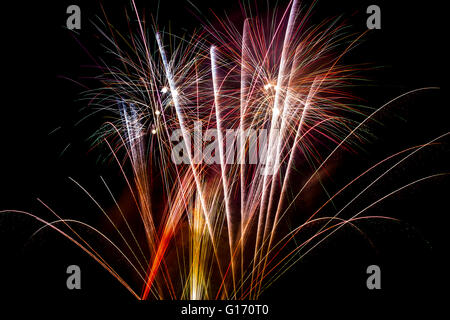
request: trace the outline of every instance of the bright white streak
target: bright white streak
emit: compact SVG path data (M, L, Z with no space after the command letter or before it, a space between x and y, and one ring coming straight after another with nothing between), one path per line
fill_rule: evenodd
M245 122L246 104L245 100L247 99L248 91L247 84L249 76L245 63L248 61L248 35L249 23L247 18L244 22L243 30L242 47L241 69L240 98L240 143L239 147L240 167L240 217L241 221L240 226L240 250L241 282L241 287L243 282L244 268L244 230L246 230L245 226L247 219L245 215L246 199L247 195L245 181L246 181L245 162L246 157L245 148L246 143L244 130L246 130Z
M224 196L227 225L229 241L230 259L232 268L233 284L235 288L235 279L234 252L234 242L235 242L232 228L230 199L228 182L226 170L225 155L225 151L223 143L222 122L222 118L220 113L219 88L217 76L217 67L216 50L213 45L210 50L211 62L211 69L213 84L214 101L218 135L218 140L220 163Z

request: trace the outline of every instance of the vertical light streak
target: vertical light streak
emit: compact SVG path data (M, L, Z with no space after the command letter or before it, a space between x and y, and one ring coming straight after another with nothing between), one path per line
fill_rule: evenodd
M223 191L225 203L225 210L229 241L230 259L232 270L233 286L235 289L235 272L234 253L233 255L235 239L234 240L235 229L232 223L230 200L228 180L227 178L225 154L223 131L222 118L220 107L219 94L219 86L217 76L217 66L216 49L213 45L210 50L211 62L211 69L213 84L213 90L215 110L217 126L220 163Z
M246 154L245 150L246 146L246 138L245 130L247 130L246 121L246 110L248 95L248 86L249 74L246 64L249 59L249 22L247 18L244 22L241 52L242 50L241 69L240 77L241 75L240 92L240 142L239 148L240 150L239 154L240 160L240 188L241 192L240 197L240 217L241 221L240 226L240 266L241 282L243 282L244 270L244 260L245 234L244 236L245 224L247 223L246 206L247 195L246 188L246 179L247 179L245 167L246 167Z

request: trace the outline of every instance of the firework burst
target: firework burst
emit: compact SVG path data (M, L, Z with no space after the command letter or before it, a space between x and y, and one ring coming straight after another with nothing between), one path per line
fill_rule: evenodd
M256 16L247 16L241 27L221 20L188 38L179 38L146 25L132 1L133 12L138 28L126 35L115 30L108 22L98 28L105 38L105 46L116 62L101 65L101 88L85 93L90 106L108 110L112 116L95 135L95 145L105 144L122 172L144 231L144 237L138 238L128 222L131 214L121 208L103 178L120 214L121 224L115 223L90 193L73 180L95 203L113 226L121 242L114 242L104 233L87 225L105 239L134 272L135 285L121 277L114 267L71 226L77 221L58 218L55 222L40 221L67 237L89 254L116 278L138 299L255 299L304 255L343 226L369 217L363 215L370 207L409 185L396 190L347 218L339 218L340 213L394 167L431 143L402 151L376 164L343 187L315 210L306 212L295 206L312 185L319 184L327 172L332 158L338 150L353 150L365 142L368 136L363 127L384 106L366 115L367 109L357 106L349 88L357 79L358 67L341 64L341 59L361 38L349 33L340 19L327 19L315 27L308 24L312 7L301 7L299 1L293 0L286 9L273 16L270 24ZM330 216L321 215L323 209L359 178L392 158L396 163L364 188L350 202ZM265 143L249 141L249 132L265 132ZM178 147L184 150L184 162L176 164L174 152ZM299 243L291 241L303 231L309 235ZM286 219L293 216L302 223L291 227ZM207 138L202 133L214 129L216 134ZM173 140L173 132L179 130L179 139ZM190 143L200 133L197 145ZM205 153L217 161L208 162ZM249 161L257 152L257 162ZM61 222L67 230L55 226ZM228 138L235 142L230 149Z

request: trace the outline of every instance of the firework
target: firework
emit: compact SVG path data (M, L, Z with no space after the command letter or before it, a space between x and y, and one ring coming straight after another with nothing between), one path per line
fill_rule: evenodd
M336 152L343 149L353 150L366 141L365 123L391 102L368 114L357 105L348 88L357 79L358 67L341 64L341 59L362 37L349 34L340 19L328 19L314 27L307 25L312 7L301 7L299 1L294 0L269 24L259 17L248 16L241 27L218 20L216 28L206 24L205 30L188 38L180 39L157 28L148 29L133 1L133 11L138 23L137 32L126 35L114 30L109 35L100 27L116 63L101 65L101 88L85 93L92 106L98 106L114 115L95 135L95 145L105 144L120 169L144 230L144 237L138 237L128 222L131 214L120 206L102 177L102 181L112 197L120 215L121 224L116 223L88 191L72 179L94 202L112 225L121 241L115 242L101 230L74 220L62 219L46 205L59 219L53 222L40 221L67 237L91 256L116 278L138 299L256 299L280 276L307 253L343 226L370 217L363 215L370 207L402 189L438 174L420 179L393 191L347 218L340 218L341 212L396 166L445 135L420 146L404 150L376 164L343 187L315 210L306 212L295 207L311 186L319 184ZM135 274L132 285L73 226L78 223L99 233ZM331 217L321 214L325 207L358 179L392 158L397 161L357 194ZM285 221L292 215L302 222L292 227ZM306 238L296 242L291 241L305 230ZM55 225L61 222L67 230ZM309 234L312 225L315 232Z

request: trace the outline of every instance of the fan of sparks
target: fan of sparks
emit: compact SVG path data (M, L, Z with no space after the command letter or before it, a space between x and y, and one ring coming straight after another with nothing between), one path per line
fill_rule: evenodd
M134 20L138 30L125 35L105 23L106 28L98 28L105 38L105 46L116 63L101 66L101 88L86 92L92 106L96 105L113 115L96 134L96 143L106 145L121 171L135 209L122 208L113 196L120 215L121 223L109 219L119 240L110 242L111 249L124 261L133 275L121 276L116 269L114 261L108 261L70 226L72 221L61 219L69 230L64 232L53 223L46 224L67 236L102 265L138 299L255 299L305 254L344 225L353 225L367 209L361 210L344 219L337 217L349 204L327 216L320 214L352 181L314 210L305 210L297 204L302 197L314 195L311 186L320 183L321 176L327 173L327 167L338 150L354 148L365 140L362 128L369 118L355 103L349 88L356 78L357 68L343 65L341 59L357 42L359 38L346 32L346 26L338 19L328 19L317 25L308 25L311 8L302 7L298 0L292 0L286 9L268 18L249 15L239 27L229 21L218 21L215 28L210 25L187 39L159 31L155 26L149 29L132 1ZM136 215L144 230L142 237L137 235L127 221ZM265 132L265 144L250 142L248 132ZM177 164L173 154L177 146L183 148L185 161ZM208 151L215 162L204 161L207 144L214 144L214 149ZM216 129L216 135L207 139L201 133ZM236 138L232 148L226 142L231 133ZM296 237L307 229L308 236L299 241ZM91 196L107 218L109 213ZM175 141L171 136L176 129L181 134ZM106 239L113 238L99 230L93 229ZM196 146L191 144L196 134L200 137ZM257 152L256 161L249 161Z

